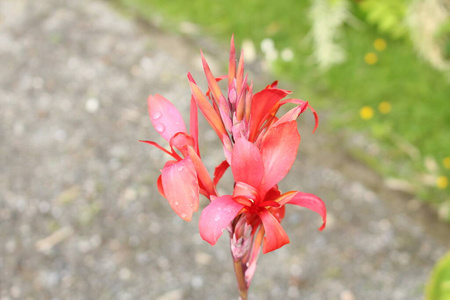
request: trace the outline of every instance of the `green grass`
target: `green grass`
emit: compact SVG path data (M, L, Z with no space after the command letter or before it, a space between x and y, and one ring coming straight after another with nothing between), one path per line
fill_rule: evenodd
M200 26L204 33L215 37L227 46L231 35L235 34L237 46L245 39L251 39L257 46L265 38L269 37L274 40L277 49L290 48L295 52L294 60L288 63L278 62L272 66L277 77L294 82L299 88L294 96L309 100L314 107L330 111L333 127L338 130L347 129L355 130L366 135L368 140L376 140L381 149L376 156L365 155L361 156L384 175L405 180L423 200L450 207L449 187L437 188L436 179L440 176L450 177L450 170L445 168L442 163L443 159L450 156L450 86L448 76L435 70L417 57L407 40L393 40L379 34L374 27L363 25L360 29L345 28L344 44L348 58L346 62L321 73L309 58L312 52L311 42L306 38L310 29L308 12L311 1L279 0L274 3L257 0L239 1L215 1L199 0L187 2L183 0L116 0L144 18L153 18L161 15L170 21L163 24L175 30L177 23L188 21ZM370 120L361 120L359 112L363 106L373 107L374 115ZM378 53L373 46L374 40L380 37L387 41L387 49ZM377 53L378 61L373 65L366 64L363 57L369 52ZM390 102L392 109L388 114L381 114L377 106L383 101Z

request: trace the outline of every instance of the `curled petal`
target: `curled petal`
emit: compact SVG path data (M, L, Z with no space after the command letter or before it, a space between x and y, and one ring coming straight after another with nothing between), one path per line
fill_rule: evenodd
M155 96L150 95L148 98L148 104L149 114L153 125L155 129L165 140L169 142L174 135L179 132L187 133L185 125L181 115L172 103L161 95L156 94Z
M299 105L303 107L306 103L306 107L304 108L310 108L314 116L315 120L315 126L312 132L314 133L318 126L319 120L317 112L310 106L308 102L303 100L297 99L287 99L280 102L280 105L283 105L287 103L294 103ZM304 109L300 112L303 113Z
M319 230L323 230L326 225L326 207L323 201L318 197L312 194L300 192L289 192L280 196L280 201L277 199L276 201L282 205L286 203L296 205L307 208L317 213L322 217L323 223Z
M225 195L214 199L208 206L204 208L201 214L199 222L199 228L201 237L206 241L212 245L215 245L218 239L222 234L223 231L237 215L244 206L245 205L235 202L230 195Z
M258 148L252 143L248 141L244 138L238 138L233 148L231 160L231 167L234 178L236 182L243 182L257 188L260 184L264 174L264 170L263 161L261 154Z
M164 194L172 209L183 219L187 221L191 220L193 212L198 211L199 199L199 186L195 167L191 159L188 157L177 162L172 161L168 161L162 170L161 179Z
M275 217L268 211L265 209L257 213L260 217L264 227L266 234L264 238L263 245L263 254L267 253L277 249L290 242L289 238L279 222L276 217Z
M184 157L188 156L188 152L187 147L190 146L194 147L194 139L185 133L180 132L176 134L171 138L170 143L171 147L174 147L180 151Z

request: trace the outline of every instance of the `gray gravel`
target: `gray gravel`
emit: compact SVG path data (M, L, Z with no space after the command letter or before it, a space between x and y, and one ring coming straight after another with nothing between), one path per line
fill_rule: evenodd
M156 28L143 28L120 14L104 2L92 0L65 1L1 0L0 8L0 202L0 299L149 299L166 300L189 299L237 299L237 294L226 235L213 247L200 239L197 227L199 213L189 224L178 218L155 189L155 181L166 157L157 149L138 143L138 139L162 140L153 132L147 113L146 97L151 93L159 93L172 100L187 117L190 91L185 77L189 70L202 83L197 41L165 33ZM329 223L325 231L319 233L320 218L308 211L291 207L283 223L292 243L261 258L251 290L251 299L337 299L341 300L422 299L424 283L434 263L450 246L449 227L436 221L436 217L409 196L392 192L383 187L381 178L349 157L339 137L326 134L328 123L323 121L317 133L311 136L312 120L307 117L301 125L302 143L298 160L282 185L283 190L298 189L318 195L327 202ZM210 130L202 133L203 155L209 168L221 158L222 153ZM208 55L216 74L227 58L225 50ZM257 77L254 84L261 87L268 83ZM217 49L219 45L211 44L206 48Z

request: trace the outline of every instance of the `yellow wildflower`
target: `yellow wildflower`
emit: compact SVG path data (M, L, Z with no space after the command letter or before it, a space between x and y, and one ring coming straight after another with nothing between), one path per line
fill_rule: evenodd
M436 185L437 187L441 189L443 189L447 188L448 184L448 178L445 176L440 176L437 178Z
M389 102L385 101L384 101L380 103L378 107L379 111L383 114L388 114L391 110L391 104Z
M443 164L444 168L449 169L450 169L450 157L447 157L443 159Z
M368 120L372 118L374 114L374 111L372 107L368 106L365 106L361 108L359 114L360 112L360 117L364 120Z
M377 38L374 42L373 47L374 45L374 47L377 51L381 51L380 52L385 50L387 46L387 44L385 40L381 38Z
M370 52L365 55L364 59L367 64L371 65L375 64L378 60L378 57L375 53L371 52Z

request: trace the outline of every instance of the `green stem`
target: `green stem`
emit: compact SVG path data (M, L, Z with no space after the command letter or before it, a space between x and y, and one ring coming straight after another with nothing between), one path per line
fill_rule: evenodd
M233 259L234 263L234 268L238 285L239 290L240 300L247 300L248 298L248 289L247 285L245 281L245 276L244 271L242 267L241 261L234 261Z

